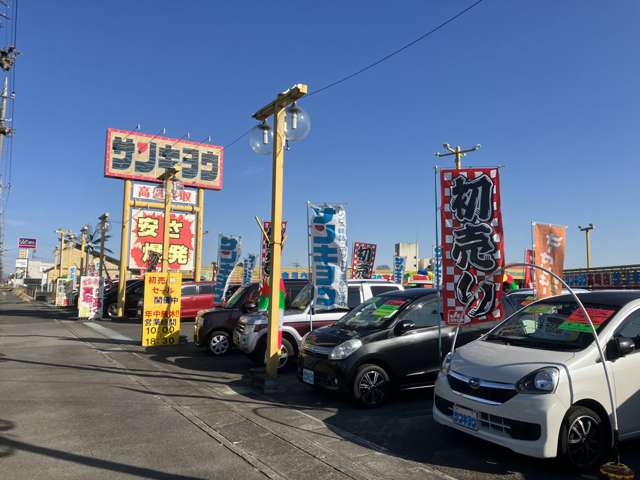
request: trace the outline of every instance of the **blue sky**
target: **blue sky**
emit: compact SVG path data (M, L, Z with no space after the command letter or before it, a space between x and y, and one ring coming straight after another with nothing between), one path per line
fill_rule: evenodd
M584 239L576 225L593 222L592 255L594 265L640 263L636 201L640 144L638 34L640 4L632 0L609 2L582 0L524 2L486 0L469 13L421 43L356 78L301 102L312 118L312 133L286 153L284 217L290 221L284 263L306 263L305 201L347 202L350 240L378 242L378 263L390 263L394 242L418 240L423 254L434 245L433 181L434 153L445 143L483 146L464 160L466 165L502 165L502 198L507 260L519 261L530 240L530 220L569 225L566 267L584 265ZM354 71L416 37L473 2L469 1L420 1L278 2L223 2L150 0L97 2L21 0L19 28L13 178L6 219L7 269L12 265L18 236L34 236L40 241L38 256L51 259L57 226L77 230L86 222L94 224L102 211L110 212L114 221L112 249L119 250L122 181L103 178L104 133L108 127L132 129L140 122L144 131L154 133L165 127L169 136L179 137L189 131L196 140L212 136L214 143L226 145L254 123L251 114L293 83L308 82L311 91ZM253 216L270 216L270 157L255 156L245 139L225 151L224 190L206 193L204 260L215 259L218 232L242 235L245 253L258 251L259 235Z

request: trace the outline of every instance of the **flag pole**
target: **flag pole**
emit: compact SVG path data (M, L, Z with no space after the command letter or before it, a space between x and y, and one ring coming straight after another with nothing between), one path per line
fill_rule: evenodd
M439 220L438 215L439 211L438 202L438 197L437 180L439 168L436 164L434 171L434 213L435 235L435 247L434 252L436 262L435 266L436 270L434 277L436 290L436 294L440 297L440 277L441 259L442 251L439 259L437 253L439 246L439 228L438 224ZM442 313L440 315L438 326L438 353L440 361L442 361L442 327L443 317ZM445 309L440 298L441 306L441 312Z
M311 237L309 212L310 206L310 201L306 201L306 214L307 222L306 226L307 232L307 248L308 270L308 278L310 282L313 293L310 301L309 308L309 321L310 331L314 330L313 329L313 320L315 292L315 279L312 280L311 263L311 254L310 241Z

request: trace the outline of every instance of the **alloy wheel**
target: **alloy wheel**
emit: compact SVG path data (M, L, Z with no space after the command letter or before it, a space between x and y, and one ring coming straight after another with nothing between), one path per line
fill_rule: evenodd
M109 317L112 318L116 318L117 316L117 304L113 303L109 305L107 311Z
M567 434L567 452L573 463L577 466L588 465L600 451L600 427L596 419L590 416L583 415L576 418L569 427Z
M385 394L384 388L386 385L386 381L382 374L375 370L371 370L364 372L360 379L358 387L361 398L364 403L368 405L376 405L380 403L384 400Z
M214 355L219 356L226 354L229 349L230 345L229 339L227 335L223 334L214 334L211 338L209 344L209 349Z
M278 361L278 369L281 369L285 367L289 359L289 353L287 348L283 343L280 353Z

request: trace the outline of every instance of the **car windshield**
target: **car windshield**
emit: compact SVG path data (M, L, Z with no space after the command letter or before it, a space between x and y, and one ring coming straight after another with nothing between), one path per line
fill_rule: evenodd
M400 309L405 305L411 302L414 299L405 297L383 295L379 295L371 298L356 307L336 322L336 326L349 329L377 329L384 328L389 325Z
M240 299L240 298L247 287L239 287L227 301L224 305L224 308L230 309L235 308Z
M302 290L300 290L291 303L289 307L291 309L302 311L306 310L307 307L311 301L313 294L313 287L311 284L307 284Z
M594 340L591 328L581 308L574 301L560 302L551 300L543 301L532 304L512 316L499 326L486 337L484 341L509 344L531 348L578 351L587 347ZM590 304L584 305L597 330L601 330L620 307L614 305Z

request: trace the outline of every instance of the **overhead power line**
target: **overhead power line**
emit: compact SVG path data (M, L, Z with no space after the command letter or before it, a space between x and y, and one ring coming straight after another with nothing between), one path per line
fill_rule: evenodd
M327 90L343 83L373 68L417 44L456 20L483 2L485 0L478 0L470 5L442 22L428 31L397 49L352 73L334 81L316 90L309 92L306 96L307 98ZM251 128L246 131L237 137L224 148L228 148L234 145L248 134L251 130Z

